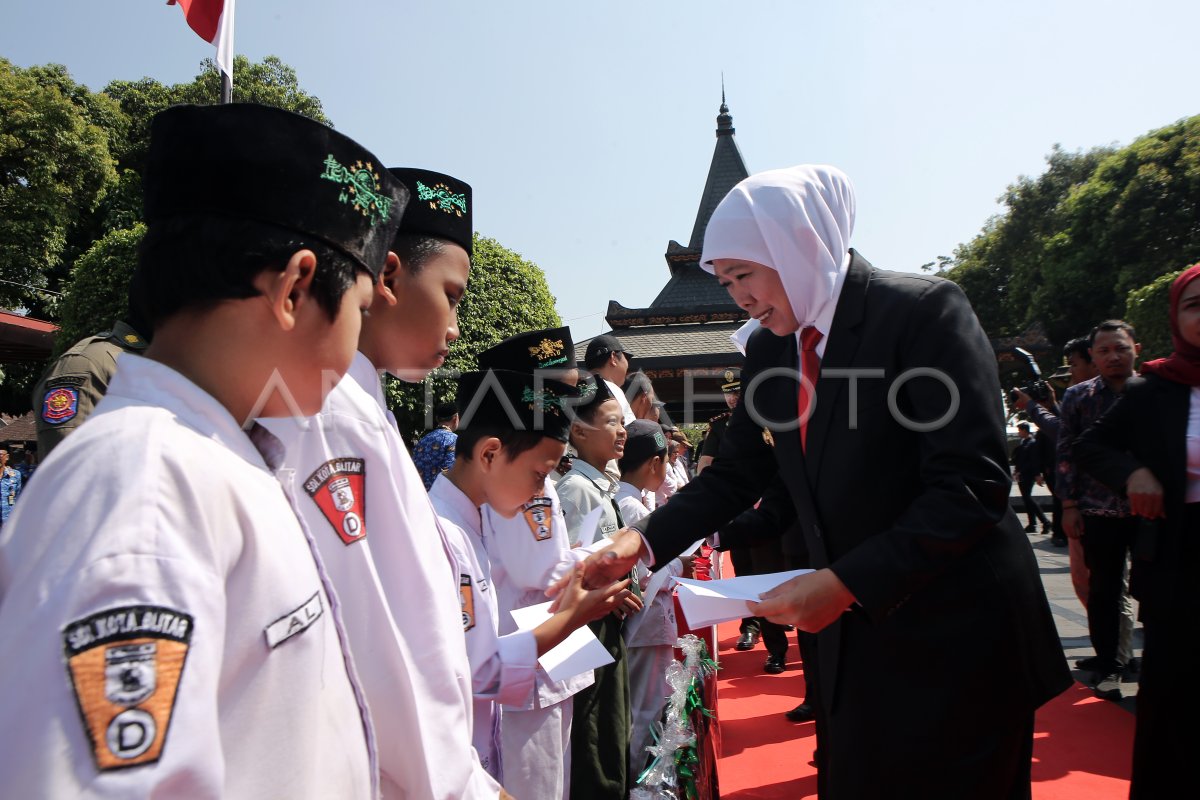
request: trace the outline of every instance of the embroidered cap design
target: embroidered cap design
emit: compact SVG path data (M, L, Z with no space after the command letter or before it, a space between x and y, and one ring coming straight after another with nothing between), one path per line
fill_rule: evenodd
M435 184L432 188L419 181L416 181L418 200L429 201L430 208L453 214L461 218L467 211L467 202L465 193L454 193L443 183Z
M544 339L537 344L528 348L530 355L537 360L539 369L566 362L567 358L563 353L565 345L561 340Z
M548 411L557 414L561 414L563 407L563 398L546 391L535 391L528 387L525 387L522 394L522 401L528 403L530 410L540 406L543 411Z
M333 155L329 154L324 162L325 170L319 177L344 186L337 199L352 206L368 219L372 226L387 219L393 199L380 193L379 177L372 163L359 160L349 167L340 164Z

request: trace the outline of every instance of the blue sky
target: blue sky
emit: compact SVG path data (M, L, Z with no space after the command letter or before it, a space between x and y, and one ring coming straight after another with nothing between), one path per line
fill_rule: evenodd
M1195 55L1200 6L1195 0L1017 0L983 3L967 0L730 2L500 2L415 3L392 0L239 0L236 51L256 60L273 53L296 69L302 86L320 99L337 128L362 142L388 165L419 165L457 175L475 187L475 228L540 265L577 340L600 333L608 299L633 307L648 305L669 277L663 256L669 239L688 240L712 153L722 74L741 150L751 172L806 162L833 163L848 172L858 191L858 217L852 244L877 266L911 272L973 237L998 209L996 199L1017 176L1038 174L1055 142L1070 150L1130 141L1151 129L1198 112ZM21 66L57 62L94 90L113 79L155 78L166 83L190 80L213 49L187 29L180 10L160 1L0 0L0 54Z

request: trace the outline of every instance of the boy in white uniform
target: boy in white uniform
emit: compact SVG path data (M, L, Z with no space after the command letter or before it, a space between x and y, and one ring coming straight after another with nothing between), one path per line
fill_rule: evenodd
M154 326L155 338L145 357L127 353L95 414L48 457L0 539L0 647L4 653L0 721L9 732L0 759L5 795L15 797L371 797L378 792L374 741L343 633L338 604L307 535L269 469L280 447L253 418L319 410L327 374L340 376L349 365L374 276L383 268L407 193L362 147L324 125L275 108L236 105L170 107L153 120L144 181L147 230L132 286L133 303ZM287 386L287 402L274 387Z
M499 607L491 578L490 559L483 541L490 536L481 510L485 503L502 516L514 517L546 480L546 476L562 456L570 423L564 404L576 395L575 387L552 380L536 381L532 375L502 370L468 373L459 380L458 400L467 410L459 435L459 446L455 464L435 481L429 495L442 519L448 548L457 566L468 652L475 678L475 746L495 774L507 776L507 764L500 760L499 734L502 723L496 702L523 705L533 692L538 658L581 625L608 613L607 599L623 590L627 582L593 592L584 591L575 580L569 586L552 617L532 630L498 635L499 618L513 609Z
M500 613L499 630L502 635L516 631L516 624L507 610L545 603L547 587L558 582L583 556L572 550L558 495L554 487L557 470L545 480L541 492L524 505L520 513L507 518L485 504L481 510L485 529L484 544L488 553ZM595 681L591 670L562 681L553 681L541 667L536 672L536 690L520 703L506 704L502 708L501 749L507 787L518 797L568 800L570 794L570 737L573 715L572 696ZM574 362L574 347L569 326L519 333L478 354L479 369L506 369L554 378L575 386L579 378Z
M652 744L651 725L659 719L672 690L666 681L666 670L674 658L674 645L679 637L674 608L672 581L667 581L651 596L643 595L644 610L626 622L624 632L629 668L632 731L630 741L630 769L636 774L641 772L647 760L647 746ZM627 436L624 451L618 463L622 477L616 497L623 522L628 525L648 516L651 510L645 502L645 495L658 490L668 468L668 442L659 423L646 420L636 420L626 427ZM641 588L646 591L651 574L645 562L639 562L636 571ZM665 568L671 576L678 577L684 573L684 562L678 558L671 561Z
M391 247L400 260L388 265L376 290L349 373L333 390L320 413L310 420L267 422L287 446L286 467L278 473L309 525L344 606L352 648L358 655L365 690L376 721L384 797L427 800L498 797L503 790L484 768L472 747L472 681L461 625L457 577L451 568L428 495L386 406L379 369L416 382L442 363L450 343L458 337L456 309L467 284L472 238L470 186L452 176L418 169L392 169L391 174L410 188L413 198Z

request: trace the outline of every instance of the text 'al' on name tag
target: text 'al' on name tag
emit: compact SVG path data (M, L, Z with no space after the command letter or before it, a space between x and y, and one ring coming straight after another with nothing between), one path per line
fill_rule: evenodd
M266 627L265 634L269 647L274 648L288 639L302 632L312 625L324 613L319 591L302 605L277 620Z

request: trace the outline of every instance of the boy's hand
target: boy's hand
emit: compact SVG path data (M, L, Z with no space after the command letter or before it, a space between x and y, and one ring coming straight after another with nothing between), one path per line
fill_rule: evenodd
M574 567L566 578L569 580L550 609L555 612L564 612L569 613L573 629L603 617L613 610L613 604L619 601L620 596L628 593L629 578L616 582L600 589L588 590L583 587L583 568L581 564Z
M619 617L623 619L639 612L643 609L643 602L641 598L628 590L623 592L612 597L613 608L609 609Z
M626 528L619 531L610 538L612 545L588 557L584 562L584 585L588 588L595 588L609 584L620 579L631 571L639 559L649 554L638 531Z

